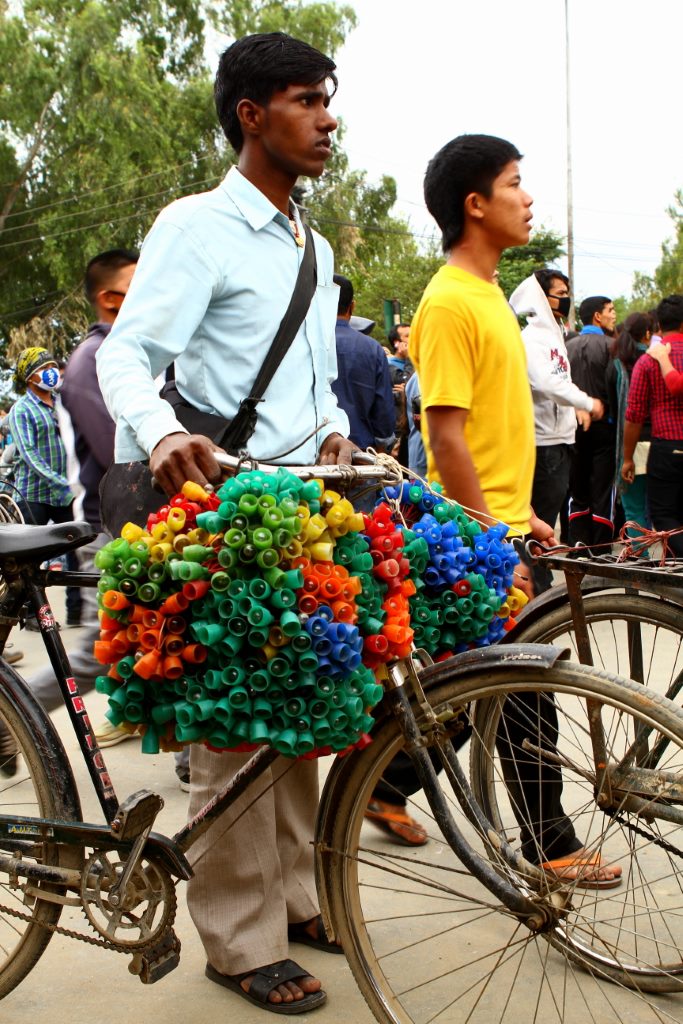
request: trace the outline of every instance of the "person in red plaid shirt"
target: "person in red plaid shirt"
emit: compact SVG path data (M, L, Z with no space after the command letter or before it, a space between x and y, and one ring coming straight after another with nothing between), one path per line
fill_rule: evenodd
M630 385L625 425L622 476L629 483L633 481L635 470L633 456L643 423L649 415L651 420L652 438L647 467L647 480L649 509L654 529L662 531L683 527L683 396L671 394L655 360L644 354L635 365ZM671 347L669 357L674 369L683 372L683 295L671 295L663 300L657 308L663 343ZM676 557L683 557L683 533L670 537L669 545Z

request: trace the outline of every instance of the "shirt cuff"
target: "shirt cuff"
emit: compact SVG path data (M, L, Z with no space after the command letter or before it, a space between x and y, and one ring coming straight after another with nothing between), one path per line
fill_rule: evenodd
M176 419L169 404L164 402L167 408L152 412L143 419L133 431L140 446L149 458L154 449L161 440L170 434L181 433L189 434L188 430Z

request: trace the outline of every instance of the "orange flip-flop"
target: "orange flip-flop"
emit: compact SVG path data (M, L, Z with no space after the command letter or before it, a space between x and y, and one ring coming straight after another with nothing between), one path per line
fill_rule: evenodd
M620 865L616 864L605 865L599 852L590 853L583 848L571 854L544 862L539 865L554 881L570 883L578 887L596 889L610 889L619 886L622 881L622 869ZM587 874L581 875L581 868L591 869L607 867L614 872L614 877L610 879L591 878ZM573 878L564 872L576 870L576 874Z
M378 800L371 800L365 812L365 817L395 840L405 846L423 846L429 841L425 828L407 814L400 805L396 805Z

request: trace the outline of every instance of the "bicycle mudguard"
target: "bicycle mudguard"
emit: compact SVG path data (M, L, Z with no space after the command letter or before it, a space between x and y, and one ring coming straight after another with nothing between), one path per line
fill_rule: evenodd
M571 660L571 649L557 647L547 644L510 644L505 646L498 644L465 652L431 665L420 672L420 680L426 692L440 684L445 676L452 680L475 674L480 675L491 670L509 669L515 671L524 667L540 668L550 671L559 660Z
M0 686L19 717L24 719L35 740L36 750L50 777L53 781L54 793L59 796L64 821L79 821L83 817L76 784L70 763L59 735L50 717L36 698L25 680L0 656Z

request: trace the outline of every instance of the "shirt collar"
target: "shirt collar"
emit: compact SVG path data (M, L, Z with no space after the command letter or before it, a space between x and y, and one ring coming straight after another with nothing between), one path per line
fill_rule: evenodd
M581 334L595 334L604 335L604 331L599 327L595 325L588 325L582 328Z
M25 394L26 398L30 401L39 405L45 408L50 412L54 411L53 410L53 406L46 402L37 395L31 390L27 387Z
M233 165L220 186L227 194L253 230L259 231L274 219L289 228L288 218L278 210L276 206Z

